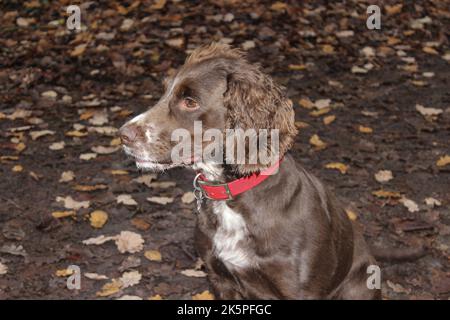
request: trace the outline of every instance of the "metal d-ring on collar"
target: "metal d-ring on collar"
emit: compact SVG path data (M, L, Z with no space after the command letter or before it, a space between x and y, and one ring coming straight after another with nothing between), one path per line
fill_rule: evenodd
M198 182L199 177L203 174L199 173L194 177L193 184L194 190L193 192L195 197L197 201L197 209L200 210L201 205L203 201L204 195L203 190L199 187Z

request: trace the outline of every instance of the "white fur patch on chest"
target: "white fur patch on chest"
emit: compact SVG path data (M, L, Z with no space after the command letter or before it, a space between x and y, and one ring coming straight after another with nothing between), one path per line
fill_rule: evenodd
M248 235L248 231L244 220L242 216L228 207L225 201L221 201L213 203L213 212L217 215L218 223L218 227L213 239L214 252L217 257L224 262L227 267L234 268L244 268L252 266L254 264L251 252L246 248L245 239Z

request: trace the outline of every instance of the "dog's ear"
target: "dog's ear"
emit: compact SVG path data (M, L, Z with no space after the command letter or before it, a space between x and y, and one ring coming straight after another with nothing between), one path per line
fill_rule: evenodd
M287 99L283 94L280 87L274 83L270 77L262 73L257 65L253 65L241 58L230 63L228 70L227 83L227 90L224 95L224 104L227 109L227 121L226 128L247 130L252 129L256 130L259 139L261 139L261 133L267 132L269 135L267 149L273 158L270 163L266 163L259 158L256 164L252 163L247 157L245 164L239 164L234 167L242 174L247 174L260 171L268 167L285 154L292 144L297 131L295 125L294 112L291 100ZM278 137L271 135L272 129L277 129ZM272 139L278 139L278 145L274 144ZM246 150L247 155L249 152L248 143L247 141Z

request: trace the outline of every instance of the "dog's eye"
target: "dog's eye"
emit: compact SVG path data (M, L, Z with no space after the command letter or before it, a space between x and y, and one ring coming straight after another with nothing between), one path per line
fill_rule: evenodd
M198 105L197 101L190 97L185 97L182 102L182 106L188 109L193 110L198 108L199 107L199 103Z

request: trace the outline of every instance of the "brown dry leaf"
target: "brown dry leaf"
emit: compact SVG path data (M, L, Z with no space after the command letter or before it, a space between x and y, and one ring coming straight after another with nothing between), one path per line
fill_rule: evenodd
M288 68L289 70L298 71L306 69L306 65L302 64L298 65L299 64L289 64Z
M325 108L313 111L308 114L312 116L314 117L318 117L327 113L331 111L331 108L327 107L328 108Z
M144 240L141 235L130 231L123 231L116 237L115 242L117 247L119 251L119 252L124 253L128 252L129 253L133 253L140 252L143 248Z
M56 142L52 143L49 147L49 149L55 151L64 149L65 145L65 142L63 141L59 141L61 142Z
M430 54L437 55L440 53L433 48L431 47L423 47L423 52Z
M90 205L90 201L78 201L74 200L71 196L63 197L58 196L56 199L57 202L63 202L66 209L71 209L78 210L82 208L88 208Z
M445 155L441 157L437 160L436 165L439 167L443 167L449 164L450 164L450 155Z
M195 196L193 192L186 192L186 194L185 192L181 198L182 203L186 204L190 204L191 203L195 200Z
M323 123L326 125L328 125L335 121L336 117L335 115L330 115L323 118Z
M161 253L157 250L147 250L149 251L145 251L144 255L147 259L151 261L155 261L159 262L162 261L162 257Z
M108 215L105 211L99 210L94 210L90 215L90 223L93 228L101 229L106 223L108 219Z
M359 125L358 129L361 133L365 133L368 134L373 133L373 129L372 128L360 125Z
M0 275L3 275L7 273L8 271L8 267L2 263L0 261Z
M18 143L15 146L15 150L20 153L21 152L26 148L26 145L22 142Z
M162 296L158 294L157 294L153 296L151 296L147 299L149 300L163 300Z
M84 192L90 192L94 191L107 189L107 185L102 184L94 185L78 185L78 184L73 187L74 190Z
M271 10L278 11L282 11L286 10L288 6L287 3L281 2L282 1L278 1L274 3L270 6Z
M32 131L29 133L33 141L43 136L48 135L54 135L55 133L55 131L47 130L43 130L39 131Z
M167 0L155 0L153 4L150 7L151 10L159 10L163 9L166 4Z
M318 149L322 149L326 147L328 145L324 142L323 142L317 134L313 134L315 135L311 136L310 141L309 139L310 144L314 146Z
M206 290L201 293L197 294L196 294L192 296L192 300L214 300L214 295L207 290Z
M124 170L112 170L109 172L113 175L128 175L129 173L128 171Z
M385 5L385 9L387 14L389 15L393 15L401 12L403 7L403 4L397 4L395 5Z
M144 231L148 230L151 226L152 225L145 220L141 218L133 218L131 221L132 225L138 229Z
M353 210L349 209L345 209L347 215L350 220L354 221L356 220L358 216Z
M77 215L76 214L76 212L72 210L69 210L65 211L56 211L52 212L52 216L57 219L73 216Z
M300 99L298 103L299 103L300 106L306 109L310 109L314 108L314 104L310 99L306 98L301 98L303 99Z
M91 150L98 154L110 154L118 151L119 149L120 151L120 146L95 146L91 148Z
M325 168L330 169L332 169L339 170L341 174L346 174L348 169L348 166L342 163L336 162L332 162L334 163L329 163L325 165Z
M309 124L305 122L301 121L296 121L295 124L296 128L300 130L301 129L303 129L309 127Z
M80 115L79 119L82 120L87 120L91 118L95 113L95 110L87 110L80 114Z
M73 130L66 132L65 135L71 137L84 137L88 135L88 133L87 132L83 132L76 130Z
M376 181L381 182L379 183L387 182L393 179L392 171L388 170L379 170L374 176L376 180Z
M94 159L97 157L97 153L83 153L85 154L80 154L79 159L87 161Z
M321 51L327 54L331 54L335 52L334 47L328 44L324 44L326 45L323 45L321 49L323 50Z
M110 146L117 146L121 145L121 139L119 138L113 138L110 142Z
M19 165L15 165L14 167L13 165L12 171L15 172L22 172L23 170L23 166Z
M206 277L207 275L206 273L200 270L191 269L187 269L180 272L180 273L188 277Z
M121 290L123 285L120 280L114 279L110 282L104 285L101 290L96 293L97 296L101 297L105 297L110 296L117 293Z
M116 200L118 204L121 204L133 206L137 206L138 204L132 197L131 195L127 194L121 194L116 197Z
M174 201L174 197L154 196L152 197L147 198L147 201L158 204L165 205L173 202Z
M87 47L87 44L81 44L77 46L70 52L70 56L75 57L81 56L85 51Z
M68 182L73 180L75 177L75 175L73 171L65 171L61 174L61 178L59 180L60 183Z
M379 198L401 198L402 196L399 192L389 191L385 191L387 190L379 189L381 190L373 191L372 194Z
M60 269L62 270L57 270L55 273L56 276L59 277L66 277L71 276L74 272L74 270L72 269Z

